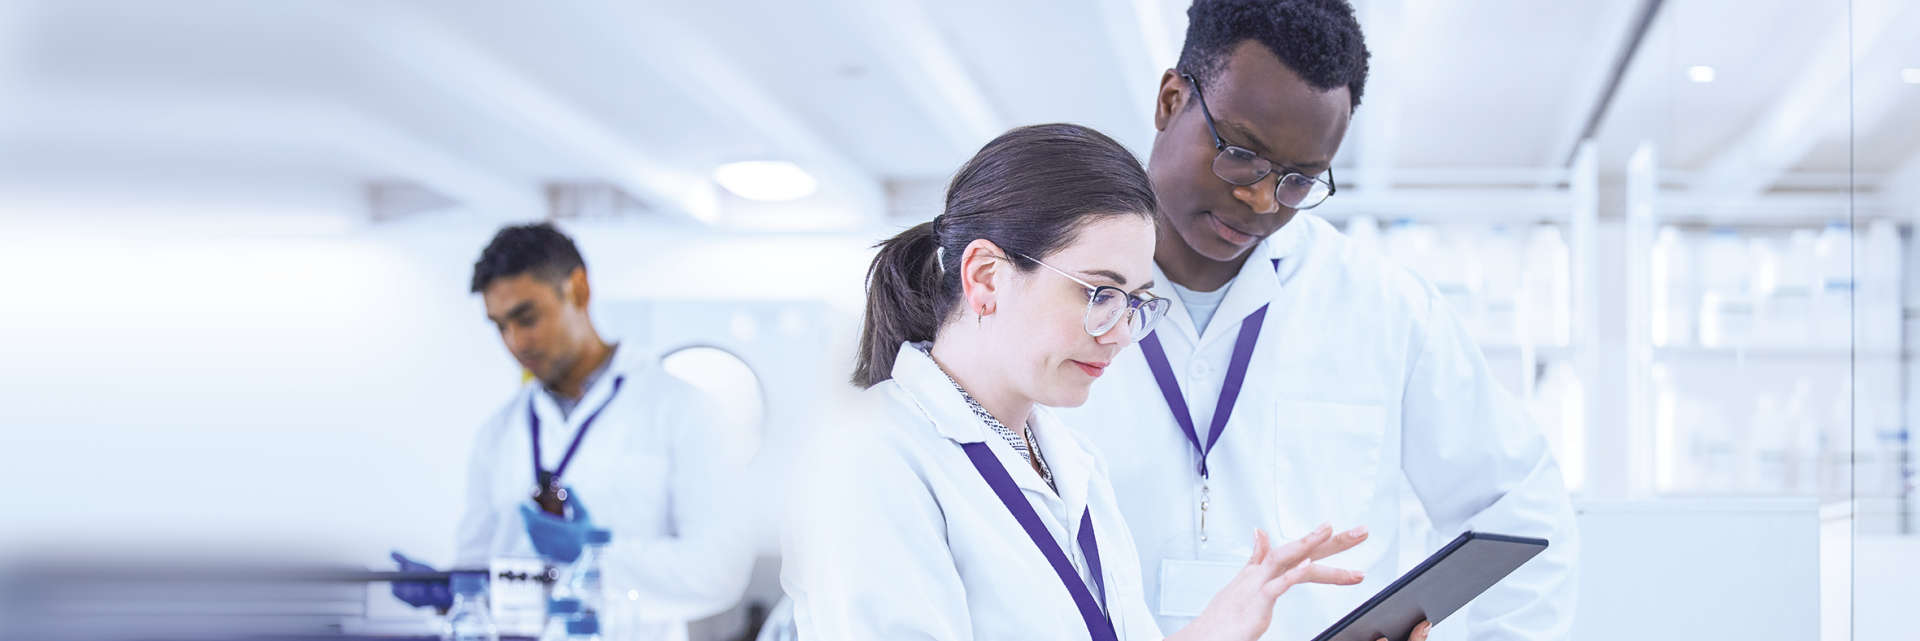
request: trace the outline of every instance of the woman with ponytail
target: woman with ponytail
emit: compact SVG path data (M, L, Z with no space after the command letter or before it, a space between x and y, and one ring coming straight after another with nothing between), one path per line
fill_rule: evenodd
M1162 639L1147 605L1136 554L1101 457L1045 408L1081 405L1109 362L1152 328L1171 303L1152 295L1155 199L1146 174L1128 150L1098 132L1074 125L1043 125L1015 129L986 144L951 180L942 214L883 242L868 272L866 317L851 382L866 390L857 419L829 433L799 465L805 469L785 531L785 584L802 639ZM1297 582L1357 584L1358 574L1313 563L1360 541L1332 538L1325 528L1302 539L1272 547L1260 533L1251 559L1193 622L1170 638L1252 640L1266 630L1276 597Z

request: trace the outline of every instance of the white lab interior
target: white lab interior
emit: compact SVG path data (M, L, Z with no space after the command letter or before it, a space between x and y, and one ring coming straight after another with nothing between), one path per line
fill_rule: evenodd
M0 0L0 331L0 476L0 561L291 558L356 567L386 567L389 550L448 561L471 435L523 380L467 283L475 256L500 225L551 219L578 242L589 268L601 330L667 359L671 370L724 401L740 440L776 468L835 395L847 393L871 245L938 212L946 178L986 140L1015 125L1069 120L1102 130L1143 155L1152 142L1151 97L1185 30L1182 0L685 2L311 2ZM1920 3L1897 0L1580 0L1356 0L1374 58L1366 97L1334 165L1340 192L1315 212L1434 282L1475 331L1486 358L1532 409L1574 488L1584 541L1575 638L1909 639L1920 580L1920 518L1913 431L1920 423L1920 246ZM745 607L693 626L693 639L736 639L748 625ZM767 607L780 598L771 543L747 600ZM399 616L403 609L373 589L347 616Z

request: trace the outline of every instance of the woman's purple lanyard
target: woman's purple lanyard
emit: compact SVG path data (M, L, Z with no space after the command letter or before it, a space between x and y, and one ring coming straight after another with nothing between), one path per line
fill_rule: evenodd
M1117 637L1111 622L1095 598L1007 471L985 442L962 444L963 449L979 472L1003 504L1012 514L1048 561L1069 593L1094 641L1116 641ZM1101 561L1089 511L1083 511L1078 542L1087 559L1089 571L1103 600L1106 593Z
M581 423L557 467L550 472L543 468L540 432L541 422L534 407L534 397L530 394L528 410L532 447L532 456L537 496L550 496L560 501L566 501L566 492L561 486L561 476L567 468L577 452L584 437L593 423L612 403L622 387L624 375L614 378L608 398Z

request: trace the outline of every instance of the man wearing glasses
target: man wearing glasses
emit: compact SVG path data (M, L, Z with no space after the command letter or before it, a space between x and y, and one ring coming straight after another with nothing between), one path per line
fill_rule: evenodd
M1177 69L1164 72L1154 104L1157 131L1148 166L1158 198L1155 294L1174 301L1164 323L1112 364L1084 407L1062 413L1106 452L1122 510L1137 540L1148 597L1165 633L1183 628L1245 559L1256 527L1290 540L1331 522L1346 542L1366 540L1327 563L1365 571L1368 579L1358 587L1312 586L1281 598L1266 639L1310 639L1400 574L1402 496L1416 499L1435 525L1434 547L1464 529L1547 538L1550 548L1474 601L1440 636L1484 640L1566 638L1572 620L1576 543L1574 517L1558 466L1521 403L1495 381L1473 341L1437 291L1416 276L1358 247L1310 210L1336 195L1332 162L1364 90L1368 54L1351 6L1342 0L1197 0Z

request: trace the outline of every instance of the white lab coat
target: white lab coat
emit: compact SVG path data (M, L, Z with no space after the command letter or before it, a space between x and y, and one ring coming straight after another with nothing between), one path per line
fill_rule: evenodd
M841 428L819 433L797 473L801 477L783 533L783 584L792 601L800 638L843 640L1089 639L1088 631L1065 584L963 451L962 443L987 442L1085 583L1090 569L1077 542L1083 509L1091 518L1104 571L1104 607L1122 641L1162 638L1145 603L1133 547L1099 455L1042 407L1033 414L1034 435L1059 487L1058 496L1005 441L983 425L931 358L911 346L902 346L890 379L863 393Z
M1061 411L1062 421L1084 432L1107 456L1123 511L1136 537L1148 598L1164 630L1174 632L1191 620L1163 609L1162 562L1167 559L1232 561L1246 558L1256 526L1283 540L1301 537L1324 521L1340 530L1364 524L1372 534L1367 542L1327 563L1366 571L1368 580L1356 587L1300 585L1281 597L1266 640L1309 639L1399 576L1401 489L1409 484L1436 528L1429 550L1465 529L1548 538L1551 547L1446 623L1474 640L1565 639L1574 605L1575 522L1558 466L1522 405L1495 381L1475 344L1438 292L1419 277L1354 244L1325 221L1304 212L1252 252L1202 336L1157 268L1158 295L1175 300L1175 308L1156 330L1204 440L1243 318L1271 302L1237 405L1211 455L1207 542L1198 541L1199 457L1174 419L1140 349L1129 349L1113 362L1083 407Z
M560 481L577 492L594 522L614 533L602 574L612 611L603 625L622 640L685 638L685 622L733 607L744 591L754 556L737 493L739 448L726 441L708 396L664 371L650 354L630 345L616 351L612 365L587 392L569 416L563 418L551 396L536 382L529 382L477 433L470 461L467 504L458 528L455 567L483 567L494 557L537 558L519 511L535 490L527 405L530 395L540 418L543 468L551 470L558 465L581 423L603 404L607 408L594 422ZM615 379L624 376L624 384L608 405Z

